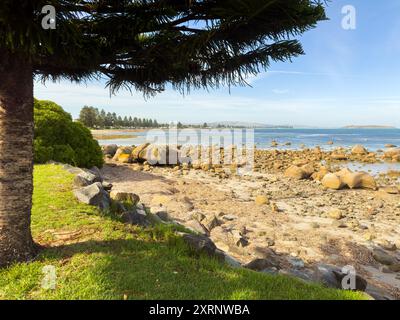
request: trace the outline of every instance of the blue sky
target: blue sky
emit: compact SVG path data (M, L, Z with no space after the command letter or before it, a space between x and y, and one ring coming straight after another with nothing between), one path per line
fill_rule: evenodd
M306 33L301 39L306 55L295 59L290 63L278 63L271 65L270 70L248 80L252 87L231 88L230 94L228 88L210 91L195 91L184 97L170 89L154 98L145 100L140 92L129 93L123 91L112 97L102 83L91 83L78 85L67 82L36 84L35 96L40 99L47 99L55 101L76 118L82 105L90 105L123 115L154 118L163 122L177 121L195 123L219 121L242 121L275 124L303 125L321 127L338 127L351 124L365 125L374 124L400 126L400 0L375 1L361 0L333 0L326 9L330 20L319 24L317 28ZM342 7L351 4L356 10L356 30L346 30L342 29Z

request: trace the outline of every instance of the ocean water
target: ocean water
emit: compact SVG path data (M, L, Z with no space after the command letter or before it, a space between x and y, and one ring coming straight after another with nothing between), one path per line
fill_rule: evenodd
M340 146L349 147L359 144L364 145L368 150L373 151L380 149L384 149L385 144L392 144L400 147L400 129L254 129L254 142L258 149L272 149L271 144L274 140L279 144L278 149L299 149L304 146L310 148L317 146L327 150ZM177 131L170 131L173 133L164 132L164 137L158 137L157 132L152 131L136 132L137 138L123 139L99 140L100 145L115 144L123 146L136 145L147 141L151 142L160 141L167 138L169 134L175 135ZM204 130L185 130L180 132L179 135L182 139L178 142L181 144L189 143L194 144L202 139L207 140L215 137L217 130L211 131L206 129ZM117 133L113 132L112 134L132 134L132 132L127 132L121 131ZM223 131L222 136L229 136L230 132ZM327 143L331 141L335 143L332 145ZM289 142L291 145L284 145Z

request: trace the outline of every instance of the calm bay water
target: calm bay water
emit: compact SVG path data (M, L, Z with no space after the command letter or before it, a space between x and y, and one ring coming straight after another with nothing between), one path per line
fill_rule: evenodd
M350 147L357 144L361 144L371 151L375 151L379 149L383 149L385 144L391 144L400 146L400 129L254 129L254 141L257 147L261 149L270 149L273 141L277 141L280 145L277 149L299 149L304 145L309 148L319 146L324 149L331 149L339 146ZM147 141L154 142L155 134L152 131L148 132L135 132L136 138L125 139L99 140L100 145L115 144L123 146L136 145ZM210 135L210 130L196 130L198 131L190 133L191 141L196 141L195 136L199 132L208 138ZM113 132L112 134L133 134L128 132L121 131L117 133ZM333 141L335 145L329 145L328 141ZM292 144L288 146L283 144L288 143Z

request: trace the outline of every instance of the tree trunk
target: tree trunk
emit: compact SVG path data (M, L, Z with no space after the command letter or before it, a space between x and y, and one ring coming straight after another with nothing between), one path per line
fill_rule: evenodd
M36 248L32 239L30 227L33 185L33 76L32 67L28 60L21 56L0 50L0 267L8 265L13 262L30 260L35 256Z

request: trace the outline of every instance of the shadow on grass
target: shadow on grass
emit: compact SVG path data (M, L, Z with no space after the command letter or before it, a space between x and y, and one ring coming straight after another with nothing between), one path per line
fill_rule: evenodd
M63 261L60 272L59 287L52 298L71 299L121 299L125 297L129 299L285 299L342 299L352 297L353 293L348 293L325 289L293 278L263 274L243 269L233 269L218 261L205 256L196 254L184 245L181 239L177 238L166 242L149 242L138 240L89 241L46 249L41 256L46 261L52 260Z

